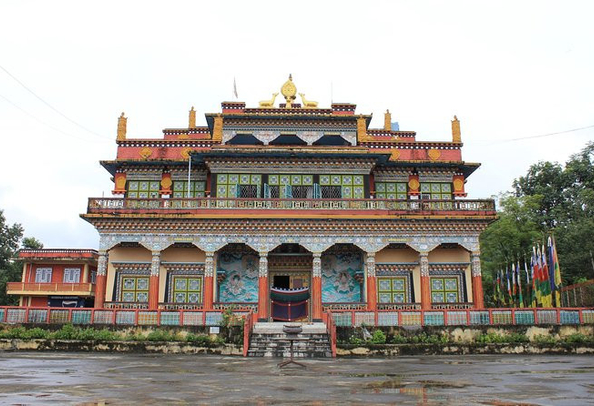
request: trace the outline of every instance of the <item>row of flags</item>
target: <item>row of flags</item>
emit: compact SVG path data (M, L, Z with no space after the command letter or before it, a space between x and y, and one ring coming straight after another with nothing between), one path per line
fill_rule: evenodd
M521 308L528 307L561 307L561 296L560 292L562 284L560 269L554 237L547 238L547 244L537 244L533 246L529 264L525 258L522 264L519 259L505 267L505 270L498 271L494 283L494 298L497 305L501 307L517 307Z

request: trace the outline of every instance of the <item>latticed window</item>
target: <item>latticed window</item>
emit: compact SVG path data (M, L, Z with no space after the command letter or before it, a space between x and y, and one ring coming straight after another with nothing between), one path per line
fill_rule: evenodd
M240 198L255 198L260 197L260 187L262 178L261 175L249 174L217 174L217 182L216 197Z
M316 191L317 189L313 182L313 175L308 174L304 175L294 174L273 174L268 176L268 183L265 189L265 197L274 198L300 198L307 199L316 198Z
M379 303L408 303L406 280L406 277L378 277L378 299Z
M173 302L178 303L202 303L202 278L198 276L173 276Z
M452 277L431 277L431 295L433 303L455 303L459 302L459 293L458 278Z
M381 199L396 199L403 200L407 199L407 184L404 182L376 182L375 185L376 194L376 198Z
M188 197L188 181L173 181L173 198L184 198ZM190 181L190 186L189 197L205 197L205 181Z
M127 190L126 197L133 198L159 198L160 182L158 181L129 181L127 185Z
M359 199L364 198L364 179L363 175L348 175L329 174L325 175L320 175L320 184L322 197L330 195L333 198L342 198L347 199L354 198ZM334 187L340 187L340 196L332 196L337 193L335 188L330 189L329 186Z
M452 187L451 183L431 182L423 182L420 184L421 192L421 199L430 199L437 200L444 199L452 199Z
M122 277L121 294L121 302L139 302L144 303L148 302L149 290L149 277L127 276Z
M52 268L37 268L36 271L35 278L35 282L38 283L50 283L52 278Z
M63 278L63 282L66 283L79 283L80 281L80 275L81 271L80 268L65 268L64 271Z

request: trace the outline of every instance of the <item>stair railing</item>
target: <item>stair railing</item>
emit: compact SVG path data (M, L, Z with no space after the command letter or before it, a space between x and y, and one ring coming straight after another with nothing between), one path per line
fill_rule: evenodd
M254 324L254 313L250 310L246 315L244 321L244 329L243 333L244 337L243 344L243 357L247 357L249 349L250 339Z
M335 359L337 355L336 334L336 326L333 319L331 311L327 311L323 313L323 320L326 324L329 337L330 344L332 356Z

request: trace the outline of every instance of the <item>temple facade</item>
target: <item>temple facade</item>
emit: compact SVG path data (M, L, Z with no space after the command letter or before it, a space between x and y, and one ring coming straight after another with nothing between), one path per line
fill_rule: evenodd
M299 93L291 77L280 87L281 101L277 93L254 108L243 102L222 102L221 112L205 114L207 126L197 126L195 108L190 109L188 126L165 129L160 139L127 138L127 119L123 112L118 121L116 159L100 162L114 180L113 198L89 198L87 213L80 215L100 233L94 305L98 308L171 309L252 309L260 320L321 320L324 309L463 309L483 307L479 244L479 234L497 217L493 200L466 200L465 181L480 164L463 161L460 123L455 116L451 124L451 142L417 141L415 132L393 130L390 112L386 112L384 128L370 129L371 115L357 113L355 104L337 103L323 108Z

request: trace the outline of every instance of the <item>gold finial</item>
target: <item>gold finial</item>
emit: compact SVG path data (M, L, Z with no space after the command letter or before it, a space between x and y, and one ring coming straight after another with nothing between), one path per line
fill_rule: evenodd
M192 106L190 111L189 112L189 128L191 129L195 129L196 127L196 111L195 111L193 106Z
M452 119L452 142L457 143L461 143L461 137L460 122L455 114L453 121Z
M290 74L288 80L282 85L281 90L281 94L285 97L286 103L286 108L291 108L292 103L295 101L296 97L297 91L296 87L292 81L292 75Z
M391 131L391 112L390 114L389 110L386 110L384 121L384 130L387 131Z
M120 141L126 140L127 124L127 117L124 117L125 112L122 112L120 117L118 119L117 136L117 140Z
M223 118L221 114L217 114L214 118L213 132L212 136L212 140L221 142L223 138Z
M366 131L367 127L366 119L361 115L357 118L357 139L359 142L364 141L366 141L368 136Z
M301 97L303 105L302 107L305 108L317 108L318 104L318 102L309 100L306 99L304 93L299 93L299 94Z

